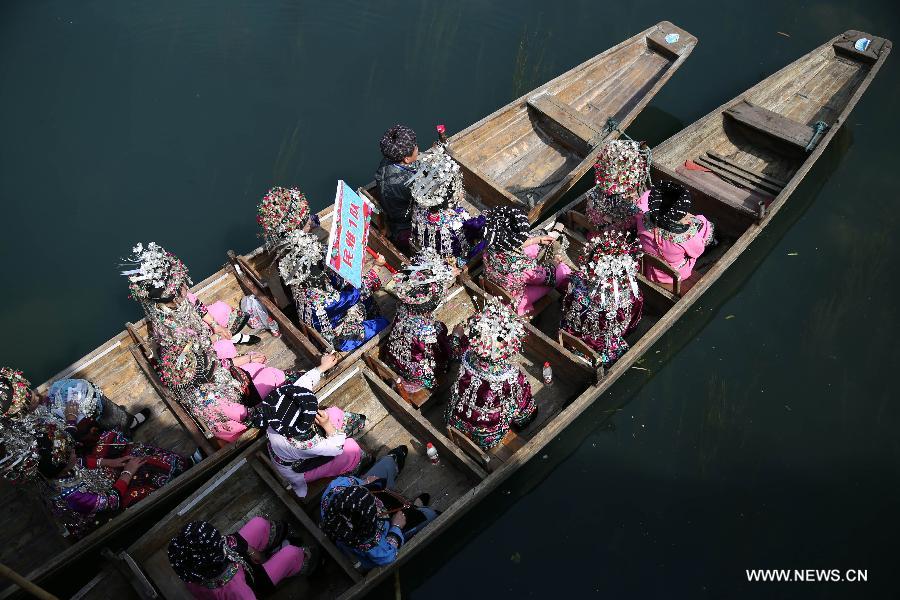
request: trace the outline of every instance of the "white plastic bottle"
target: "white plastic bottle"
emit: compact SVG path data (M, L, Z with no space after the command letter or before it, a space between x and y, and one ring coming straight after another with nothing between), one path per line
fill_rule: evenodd
M549 362L545 362L543 366L542 372L543 380L546 385L552 384L552 370Z
M426 454L430 460L432 464L439 464L440 460L438 452L431 442L428 442L426 448Z

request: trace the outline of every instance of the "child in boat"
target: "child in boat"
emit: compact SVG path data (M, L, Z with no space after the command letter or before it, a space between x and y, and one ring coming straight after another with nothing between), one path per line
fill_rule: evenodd
M376 171L375 178L381 205L390 229L390 238L407 257L413 254L409 245L411 230L410 210L412 203L410 184L418 169L419 152L415 133L411 128L398 124L387 130L381 138L380 145L383 158Z
M188 459L172 452L144 444L131 443L118 432L107 432L100 437L87 453L76 456L74 439L56 422L35 419L17 423L14 428L6 424L0 431L0 440L3 451L0 467L6 479L21 483L43 479L46 483L45 492L54 515L75 539L82 538L123 510L133 505L186 470L191 464Z
M410 502L392 490L397 476L404 466L408 451L407 446L399 446L382 458L361 478L349 476L336 478L324 492L321 504L321 529L340 549L359 562L365 570L392 563L397 557L400 547L438 516L438 512L429 507L430 495L424 492Z
M464 198L463 179L459 164L448 155L441 144L421 155L418 171L413 177L410 184L411 193L414 203L412 209L412 239L419 250L429 248L445 259L453 259L459 267L464 265L471 250L466 226L470 219L470 215L460 204Z
M367 455L354 438L363 432L366 421L365 415L344 411L334 406L320 410L318 399L312 390L318 385L319 376L315 375L297 383L283 385L268 395L263 402L254 409L252 421L255 426L265 428L268 438L268 450L275 468L292 486L294 493L301 498L307 496L308 482L348 474L355 475L367 468ZM328 355L332 366L336 361L335 355ZM323 363L324 368L331 366Z
M525 332L522 322L509 306L494 298L489 298L482 310L467 321L460 374L453 388L446 415L447 424L462 432L483 449L488 450L498 445L511 427L524 428L531 422L537 412L530 385L521 369L513 363L513 357L520 351Z
M86 419L92 422L101 430L114 430L131 435L150 417L151 413L147 407L133 415L124 408L108 399L99 387L91 382L83 379L64 379L54 382L44 395L32 389L31 384L20 371L5 367L0 370L0 416L9 419L20 418L43 408L46 416L54 418L69 427L73 427ZM74 403L75 407L73 420L70 424L65 421L70 403Z
M274 591L277 585L289 577L297 575L311 575L317 563L316 551L291 534L287 523L255 516L235 534L223 535L211 523L204 521L193 521L185 525L176 537L171 540L167 549L168 558L172 568L192 596L198 600L255 600L258 594L267 595Z
M652 187L648 198L647 209L637 220L637 233L644 253L659 257L679 272L681 281L688 279L692 274L695 263L707 247L715 244L713 224L701 215L694 215L690 213L692 205L690 192L682 184L667 180L662 180ZM673 281L671 275L645 261L645 275L652 281L672 287Z
M290 286L297 309L298 318L321 333L324 339L335 349L348 353L362 345L389 325L388 321L378 313L372 294L382 285L377 272L373 269L363 276L363 286L359 289L352 287L324 264L325 248L315 235L297 230L290 233L280 247L279 270L284 281ZM379 256L379 262L383 264L384 259Z
M624 337L636 328L642 314L643 296L636 281L641 253L639 244L621 231L606 230L588 242L579 257L577 270L570 277L569 289L563 299L560 329L584 341L598 353L603 364L608 366L626 352L629 346Z
M423 389L432 390L438 376L446 373L449 361L454 354L454 343L445 324L435 319L434 313L455 279L456 272L432 249L428 248L418 254L411 265L394 275L394 292L400 302L387 346L387 363L401 376L403 389L412 395Z
M622 231L633 231L636 226L636 217L646 205L649 190L645 189L649 180L649 151L636 141L618 139L607 142L602 148L595 164L595 187L587 194L586 216L598 233L605 230Z
M542 245L554 244L559 234L555 230L554 235L528 237L530 226L527 216L523 211L515 207L501 206L489 210L485 215L484 227L486 246L484 253L485 274L488 279L506 290L516 304L515 309L518 316L533 312L535 303L555 288L561 291L566 289L571 269L555 251L548 260L553 266L545 266L537 261Z

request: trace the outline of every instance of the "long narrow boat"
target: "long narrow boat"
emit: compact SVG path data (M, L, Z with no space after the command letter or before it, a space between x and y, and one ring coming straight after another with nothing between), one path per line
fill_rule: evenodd
M595 364L574 339L555 341L557 317L551 305L528 327L523 354L518 359L535 383L539 406L551 413L505 441L500 452L485 455L475 451L460 437L441 433L440 394L418 410L406 404L390 387L391 374L384 369L375 347L323 392L341 406L354 407L365 398L377 398L379 406L365 405L380 420L365 444L381 447L403 441L410 443L417 462L402 473L397 486L403 491L438 490L438 507L445 510L433 523L402 547L397 561L362 575L337 553L315 524L316 505L298 502L281 488L258 458L259 441L123 553L76 597L106 598L112 589L120 597L185 597L165 559L163 548L177 527L188 519L205 518L233 531L263 506L294 519L327 554L324 574L285 582L277 597L297 596L359 598L402 566L538 452L592 404L664 334L722 274L771 221L821 155L881 67L891 49L890 41L851 30L834 38L662 143L654 151L653 177L678 179L693 189L698 209L717 223L720 244L696 270L696 276L669 291L641 277L639 283L646 295L646 314L639 329L629 336L630 350L606 371ZM453 325L476 309L475 299L485 293L470 281L464 281L452 292L441 317ZM543 224L542 228L557 220L565 223L573 255L584 238L579 210L586 199L582 195ZM535 361L550 360L559 371L556 383L547 389L535 376ZM422 443L432 441L446 457L438 468L422 460ZM725 165L706 171L683 170L685 162ZM231 490L238 509L225 511L221 498L228 495L215 489ZM862 36L871 41L864 50L855 49ZM586 355L577 357L568 347Z

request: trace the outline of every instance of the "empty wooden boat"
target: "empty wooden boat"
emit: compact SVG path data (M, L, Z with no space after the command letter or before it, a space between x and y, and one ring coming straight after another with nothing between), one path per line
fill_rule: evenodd
M449 138L449 153L463 166L465 190L479 203L486 205L511 204L525 208L533 222L551 207L592 165L600 145L606 140L615 138L627 127L688 57L697 43L697 38L667 21L663 21L613 47L530 92Z

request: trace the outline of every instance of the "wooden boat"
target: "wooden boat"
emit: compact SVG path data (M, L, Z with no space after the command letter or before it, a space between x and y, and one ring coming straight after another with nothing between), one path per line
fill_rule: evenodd
M378 448L404 439L411 447L411 460L398 483L400 490L444 490L447 498L442 515L403 547L396 563L365 573L349 571L315 525L315 507L299 501L264 476L267 466L253 462L261 449L260 441L232 450L232 461L216 478L159 521L157 526L132 545L77 597L106 597L114 589L120 597L179 597L182 592L157 578L174 577L160 552L180 520L211 517L225 529L235 529L263 505L279 511L301 525L325 551L327 562L323 574L287 582L278 596L313 595L356 599L384 580L537 453L594 402L672 326L768 224L824 150L880 68L892 48L889 41L873 37L869 48L861 52L853 50L859 31L840 35L695 123L654 150L653 177L683 178L678 167L708 151L729 158L749 172L744 178L783 179L785 185L776 195L761 199L766 209L734 198L759 191L722 176L728 187L713 189L720 182L686 180L696 192L697 210L715 220L721 235L718 250L707 257L693 281L683 282L675 292L643 279L639 282L646 296L647 313L641 327L629 337L630 350L607 370L571 350L583 351L574 340L556 340L552 305L529 328L521 362L534 381L541 406L549 408L548 415L509 439L492 455L478 454L458 436L446 435L438 415L442 403L439 395L419 410L406 404L390 387L391 374L382 370L377 345L365 349L361 360L341 361L324 389L337 405L348 406L364 397L377 398L380 406L365 407L374 413L386 412L372 432L384 426L384 436L362 441ZM764 134L756 117L764 114L766 123L784 123L754 106L807 126L821 119L829 128L804 152L797 152L798 142L784 147L780 130ZM474 300L483 293L472 281L462 281L440 316L451 325L474 311ZM233 271L227 268L222 272L233 299L252 285L267 299L279 321L290 321L266 295L263 281L253 281L247 270ZM585 199L581 196L540 226L545 226L559 217L568 224L566 234L576 247L584 235L578 213ZM229 486L228 479L236 477L233 489L247 497L240 500L243 513L220 514L210 499L231 496L219 490L214 496L208 491L212 485ZM535 359L551 361L558 373L552 389L543 388L535 375ZM282 336L307 363L312 342L297 331ZM423 462L422 444L429 441L438 446L443 461L438 469ZM232 260L239 268L261 258L258 251ZM263 482L244 487L239 482L255 476ZM725 113L746 103L752 108ZM795 142L802 139L794 126ZM555 404L548 398L561 396Z
M697 43L694 36L664 20L510 103L450 138L448 151L462 166L466 191L481 205L513 204L527 210L533 222L548 209L592 167L600 145L626 128L687 58Z

